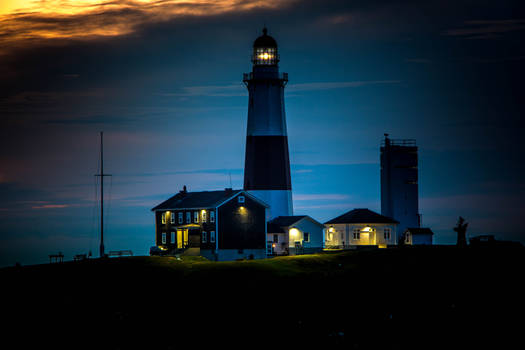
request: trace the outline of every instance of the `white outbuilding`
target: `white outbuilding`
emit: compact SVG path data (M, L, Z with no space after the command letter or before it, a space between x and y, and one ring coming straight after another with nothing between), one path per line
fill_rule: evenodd
M354 246L371 245L385 248L389 245L393 245L397 244L397 234L396 230L399 222L391 218L379 214L368 209L355 209L328 221L324 224L326 233L325 247L330 248L348 248Z
M324 225L309 216L279 216L268 222L267 229L267 255L294 255L299 254L314 253L323 249L324 238L323 233Z

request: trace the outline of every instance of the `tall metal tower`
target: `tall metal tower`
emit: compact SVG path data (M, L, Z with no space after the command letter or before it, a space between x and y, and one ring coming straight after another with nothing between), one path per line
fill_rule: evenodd
M392 218L400 222L397 231L400 238L406 228L419 228L421 223L418 205L418 149L416 145L416 141L412 139L398 140L391 140L386 133L385 138L380 147L381 179L381 214Z
M252 58L253 68L251 73L245 73L243 81L247 87L249 92L248 122L247 131L245 163L244 182L243 188L270 205L268 220L278 216L286 216L293 215L289 154L284 103L284 88L288 81L288 73L279 73L279 57L276 40L267 34L267 29L263 28L263 35L257 38L253 45L253 53Z

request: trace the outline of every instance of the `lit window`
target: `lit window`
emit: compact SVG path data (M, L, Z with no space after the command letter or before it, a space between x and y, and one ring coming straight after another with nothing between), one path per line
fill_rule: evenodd
M181 224L183 223L183 212L179 212L178 215L178 223Z
M304 237L304 241L306 242L310 242L310 234L307 232L305 232L303 233Z
M206 231L203 231L202 234L202 242L205 243L207 242L207 235Z
M186 223L189 223L187 224L191 223L191 212L186 212Z
M239 196L238 199L238 203L245 203L245 197L243 196Z
M353 231L353 239L355 240L359 240L360 238L360 229L358 228L354 228Z
M171 224L175 224L175 214L176 213L172 212L170 214L170 220Z
M197 223L199 222L199 215L197 211L195 211L194 214L194 222Z
M166 234L164 231L162 234L162 244L166 244Z
M211 231L210 234L210 241L211 243L215 243L215 231Z
M166 224L166 212L163 212L161 216L161 222L162 224Z
M210 222L214 223L215 221L215 211L211 210L213 211L210 211Z
M206 210L203 210L202 213L202 221L204 224L207 220L207 215Z
M175 232L171 232L171 241L170 243L174 244L175 242Z

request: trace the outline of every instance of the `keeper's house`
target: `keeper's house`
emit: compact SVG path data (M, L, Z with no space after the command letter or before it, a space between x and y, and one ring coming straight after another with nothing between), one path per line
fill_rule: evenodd
M325 223L326 238L325 242L326 248L347 248L355 246L372 245L384 248L388 246L397 244L396 229L399 222L391 218L379 214L367 209L354 209Z
M189 192L185 188L172 197L152 209L155 214L155 238L156 246L172 254L179 253L185 253L191 255L200 255L215 261L243 259L255 259L266 258L266 212L269 206L245 191L228 189L217 191Z

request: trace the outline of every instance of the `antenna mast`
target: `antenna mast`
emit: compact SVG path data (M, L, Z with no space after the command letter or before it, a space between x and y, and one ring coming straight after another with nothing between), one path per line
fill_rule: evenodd
M103 221L104 217L103 206L103 191L104 177L109 176L113 176L109 174L104 174L103 165L103 132L100 132L100 162L101 166L100 170L100 174L96 174L95 176L99 176L101 181L100 192L100 209L101 207L100 216L100 224L101 222L100 231L100 256L101 258L105 256L104 248Z

